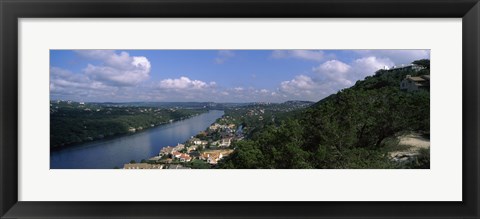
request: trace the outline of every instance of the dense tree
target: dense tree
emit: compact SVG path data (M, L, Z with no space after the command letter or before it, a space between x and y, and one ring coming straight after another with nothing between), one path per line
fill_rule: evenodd
M422 60L417 60L411 63L414 64L427 68L425 69L430 69L430 60L428 59L420 59Z
M208 169L210 168L210 164L209 164L204 161L196 159L192 160L191 162L185 163L185 166L189 167L193 169Z
M90 104L81 105L77 104L59 104L53 103L51 107L50 120L50 146L54 148L74 144L125 134L132 133L131 129L138 131L163 124L167 123L171 120L176 120L189 117L206 111L204 110L190 110L182 109L174 110L159 108L131 107L109 107Z
M273 123L255 124L256 130L252 132L248 140L236 143L237 150L229 157L219 164L219 168L394 168L399 166L389 160L382 149L385 139L393 137L402 132L413 131L428 134L430 130L430 96L428 91L408 92L399 89L399 85L406 75L415 76L429 74L429 68L418 71L395 70L391 71L381 71L358 82L352 87L341 91L322 100L300 113L292 113L289 120L288 114L278 119ZM425 155L419 158L414 167L423 168L429 164L429 157ZM414 63L425 65L430 60L420 60Z

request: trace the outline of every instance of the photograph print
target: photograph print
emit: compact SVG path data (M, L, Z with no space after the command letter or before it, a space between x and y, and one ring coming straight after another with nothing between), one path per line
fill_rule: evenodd
M421 49L403 50L148 50L121 50L50 50L50 169L111 169L165 171L181 169L291 169L430 169L430 50Z

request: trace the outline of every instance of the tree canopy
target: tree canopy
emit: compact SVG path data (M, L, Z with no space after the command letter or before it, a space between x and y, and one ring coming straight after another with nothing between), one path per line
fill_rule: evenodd
M342 90L318 102L299 114L292 113L292 117L285 117L277 123L269 123L255 133L247 140L235 143L236 151L218 164L220 168L319 168L394 168L395 164L387 158L384 149L384 140L403 132L412 131L424 133L430 133L430 95L428 90L424 91L410 92L400 90L399 85L406 75L416 76L429 74L429 69L424 69L420 71L385 71L360 81L350 88ZM420 60L415 62L426 64L428 60Z
M430 69L430 60L428 59L420 59L422 60L417 60L411 63L414 64L427 68L425 69Z

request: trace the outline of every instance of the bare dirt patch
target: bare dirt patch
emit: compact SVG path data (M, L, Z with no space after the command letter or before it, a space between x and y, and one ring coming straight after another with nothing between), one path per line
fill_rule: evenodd
M412 157L414 156L418 156L421 149L429 149L430 147L430 141L429 139L424 137L417 133L413 133L404 135L398 137L398 144L399 148L403 148L402 149L391 151L389 154L392 159L398 161L407 160Z

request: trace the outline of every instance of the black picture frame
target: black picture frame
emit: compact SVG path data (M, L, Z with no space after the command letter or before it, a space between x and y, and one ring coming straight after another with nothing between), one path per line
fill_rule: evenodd
M0 48L1 52L0 65L0 141L0 217L5 218L171 218L300 218L304 217L317 218L479 218L479 140L479 99L480 5L477 0L255 0L120 0L116 1L72 0L0 0L1 29ZM18 64L18 18L71 18L73 17L103 18L166 17L200 17L223 18L229 17L288 18L298 17L399 18L462 18L463 80L463 198L463 202L24 202L18 201Z

